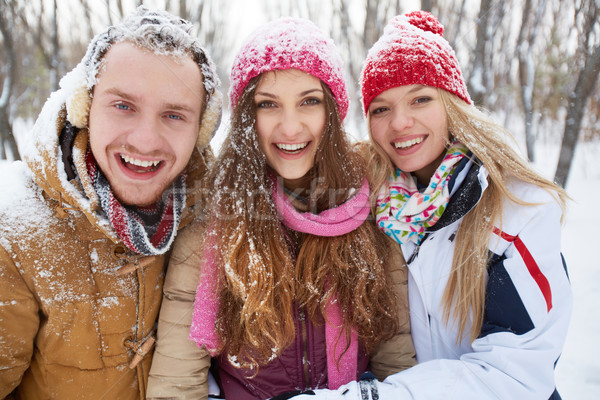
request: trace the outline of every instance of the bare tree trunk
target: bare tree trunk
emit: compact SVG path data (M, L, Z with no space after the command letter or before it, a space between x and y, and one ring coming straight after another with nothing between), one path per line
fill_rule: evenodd
M461 30L463 23L468 22L465 16L465 8L466 0L462 0L460 3L460 7L458 7L458 11L456 11L457 7L453 7L455 11L454 15L452 20L448 20L444 23L443 23L445 27L444 32L444 36L448 41L453 49L457 49L456 42L457 38ZM448 12L445 14L449 16L454 14L454 13Z
M7 151L12 154L13 159L20 159L16 141L13 134L12 126L9 115L9 108L13 85L15 81L16 73L16 59L11 26L11 21L14 21L14 14L6 0L0 0L0 32L2 35L6 60L6 74L0 96L0 159L7 159Z
M401 6L402 1L401 0L397 0L395 3L395 15L400 15L402 12L402 4Z
M124 16L124 11L123 7L122 0L117 0L117 6L119 13L119 19L122 19ZM143 1L141 0L137 0L136 3L136 7L143 5Z
M580 129L587 101L597 83L600 72L600 45L597 45L589 55L586 60L585 65L579 76L574 92L570 96L560 154L554 181L562 187L566 187L567 181L576 147Z
M53 92L58 89L59 71L59 49L60 51L58 34L57 13L57 0L53 0L53 7L51 25L51 38L52 48L50 58L51 59L50 66L50 91Z
M526 0L523 12L522 22L517 45L517 49L519 64L519 75L520 91L525 119L525 133L527 156L530 161L535 161L535 144L536 134L533 126L534 118L534 102L535 62L533 56L533 44L535 40L538 25L546 5L546 0L542 0L538 7L534 20L530 24L530 16L533 10L532 0Z
M475 50L473 55L472 68L468 83L468 89L473 101L477 105L482 105L484 96L487 90L487 85L485 72L486 46L489 40L490 34L489 19L493 0L481 0L480 6L479 17L477 23L477 30Z
M425 11L432 12L433 4L433 0L421 0L421 9Z
M187 6L187 1L185 0L179 0L179 16L184 19L187 20L191 19L190 18L190 17Z
M87 26L87 31L88 39L90 39L94 37L94 33L92 28L91 17L91 13L88 1L84 0L80 0L84 11L85 19L86 19L85 23ZM106 2L108 5L108 0Z
M365 21L363 33L363 40L364 48L367 49L371 47L379 37L379 33L377 29L377 20L378 12L379 0L367 0Z
M110 7L111 0L105 0L107 16L108 21L108 25L113 25L112 14ZM81 1L85 1L87 0L83 0Z

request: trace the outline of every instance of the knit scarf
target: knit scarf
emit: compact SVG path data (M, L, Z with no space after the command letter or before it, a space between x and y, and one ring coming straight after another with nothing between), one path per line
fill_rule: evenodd
M87 172L99 199L101 207L119 237L128 248L138 254L149 256L163 254L168 251L177 233L183 209L186 203L185 182L185 177L182 173L167 190L166 195L156 203L147 207L124 206L116 199L108 181L98 166L92 152L88 150L86 157Z
M419 245L424 237L426 228L434 226L444 212L450 198L448 184L457 164L467 153L468 149L456 140L447 151L441 163L433 175L427 187L423 191L419 191L414 177L398 168L390 178L388 185L383 187L377 197L376 206L376 220L379 227L389 236L401 244L411 241Z
M283 224L289 228L301 232L321 236L337 236L346 234L358 228L366 219L369 213L369 187L366 179L358 193L341 205L317 214L297 211L285 195L281 186L275 182L273 186L273 197L276 208ZM220 305L218 295L219 271L215 261L215 245L208 243L202 261L202 272L195 299L194 309L189 338L200 347L205 347L213 357L217 355L222 346L222 341L215 329L218 312ZM339 303L333 297L325 309L325 325L328 378L329 389L336 389L340 386L356 379L358 348L358 334L353 328L348 350L344 353L348 344L343 333L343 314ZM339 368L335 358L341 354Z

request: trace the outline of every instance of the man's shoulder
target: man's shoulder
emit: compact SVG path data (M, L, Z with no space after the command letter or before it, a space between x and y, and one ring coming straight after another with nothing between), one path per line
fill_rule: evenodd
M0 205L0 219L2 223L0 227L0 233L4 236L8 233L18 233L20 227L24 229L46 223L53 215L42 195L42 190L33 180L31 172L25 163L21 161L16 161L12 162L0 162Z

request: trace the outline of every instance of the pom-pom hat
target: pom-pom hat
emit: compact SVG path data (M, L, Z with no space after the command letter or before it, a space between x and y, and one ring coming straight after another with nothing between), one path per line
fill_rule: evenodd
M243 91L251 79L265 72L276 70L297 69L305 72L318 78L326 84L332 92L336 101L341 121L346 117L349 101L344 78L342 61L332 40L326 37L320 29L311 21L304 19L287 17L278 19L264 25L257 29L247 38L234 60L230 76L230 88L229 93L231 109L235 107Z
M384 91L395 87L413 84L420 84L440 88L456 95L468 103L472 103L457 59L454 51L446 39L442 37L444 29L435 16L425 11L416 11L397 16L389 22L380 38L369 51L361 73L361 84L363 108L366 115L369 106L373 99Z

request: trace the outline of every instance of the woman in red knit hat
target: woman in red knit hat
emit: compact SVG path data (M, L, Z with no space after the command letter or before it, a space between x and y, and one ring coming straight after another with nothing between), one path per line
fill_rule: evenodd
M406 286L406 273L397 246L387 239L369 219L369 186L366 179L366 163L350 145L341 126L349 105L340 59L332 42L309 20L286 18L269 23L255 31L245 42L233 62L230 82L231 126L218 159L208 176L209 192L201 220L180 236L169 267L159 325L157 347L151 373L149 397L203 398L207 395L207 375L212 355L212 371L222 395L232 400L265 399L288 391L316 388L335 388L360 377L367 368L369 357L385 339L396 349L393 358L386 350L384 362L375 357L371 368L381 378L414 364L414 350L409 332ZM190 310L196 294L192 318ZM392 283L386 275L396 276Z
M393 375L381 382L375 380L354 382L343 386L336 392L316 391L296 399L390 399L559 399L554 380L554 367L560 355L567 331L572 305L571 289L560 249L560 225L567 195L563 190L539 175L508 144L509 133L472 104L455 53L443 36L443 27L432 14L418 11L394 18L386 27L382 36L369 52L362 71L361 88L372 148L369 170L372 189L372 204L379 228L400 245L409 269L409 298L412 333L419 365Z

